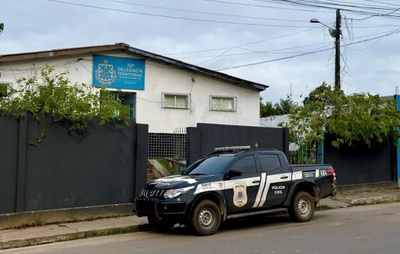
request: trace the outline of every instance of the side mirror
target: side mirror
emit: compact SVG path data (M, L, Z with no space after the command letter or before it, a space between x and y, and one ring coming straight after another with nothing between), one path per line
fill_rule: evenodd
M237 177L242 175L242 172L239 170L231 169L233 170L229 170L227 174L227 178Z

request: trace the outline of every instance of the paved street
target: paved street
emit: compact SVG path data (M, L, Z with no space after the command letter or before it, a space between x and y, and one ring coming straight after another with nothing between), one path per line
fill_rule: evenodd
M271 217L255 217L251 219L246 219L231 221L225 225L223 229L215 235L207 237L196 237L191 235L184 229L176 229L166 235L153 232L145 232L122 235L93 238L24 248L0 251L0 253L72 253L150 253L154 254L181 253L189 254L194 253L262 253L278 254L295 253L350 253L397 253L400 248L400 242L397 237L400 229L400 203L363 206L317 212L313 221L306 223L291 223L287 216Z

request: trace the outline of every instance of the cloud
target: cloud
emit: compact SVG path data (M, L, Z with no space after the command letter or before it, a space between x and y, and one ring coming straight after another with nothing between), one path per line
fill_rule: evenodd
M0 35L0 54L17 53L63 48L109 44L120 42L127 43L134 47L181 60L189 63L224 72L234 76L269 85L269 89L261 94L264 100L276 102L290 94L294 100L299 100L324 81L330 84L334 84L334 39L330 36L327 28L320 24L311 24L309 20L315 17L328 26L335 26L335 9L294 6L290 6L272 1L181 1L177 0L121 1L104 0L100 1L65 0L68 4L60 2L44 0L3 0L0 12L0 22L6 23L4 33ZM374 5L388 9L381 11L381 15L396 9L395 5L372 3L365 0L356 0L351 3L358 8L342 7L342 88L346 93L363 92L378 93L384 95L393 95L399 83L398 78L400 70L397 46L400 34L396 32L399 27L399 20L390 16L374 17L365 15L359 12L374 12L367 6ZM249 65L246 67L228 69L239 65ZM337 1L323 1L327 3ZM398 15L395 11L392 15Z

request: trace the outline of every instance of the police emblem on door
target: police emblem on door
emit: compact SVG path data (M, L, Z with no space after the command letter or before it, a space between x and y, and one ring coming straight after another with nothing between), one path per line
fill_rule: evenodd
M233 185L233 202L236 207L242 207L247 204L247 187L245 183L237 183Z

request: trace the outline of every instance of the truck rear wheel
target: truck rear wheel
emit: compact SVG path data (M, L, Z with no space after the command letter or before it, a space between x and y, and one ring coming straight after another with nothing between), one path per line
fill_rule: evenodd
M309 193L303 191L299 191L295 196L294 199L293 199L289 209L289 215L291 216L292 220L299 222L303 222L310 221L313 216L315 209L315 205L314 201L312 197Z
M197 205L193 212L191 220L191 225L196 233L203 236L208 235L214 234L219 228L221 221L221 213L218 206L213 202L209 200L203 200Z

